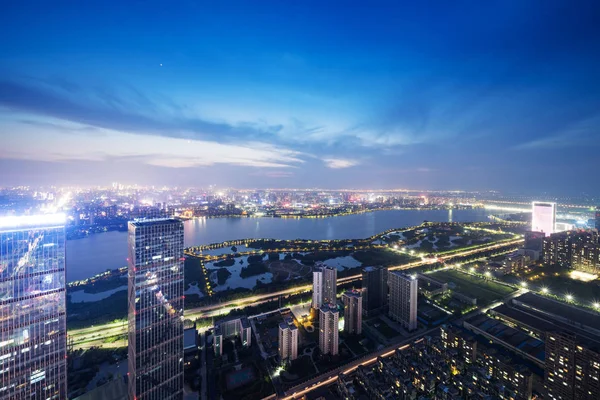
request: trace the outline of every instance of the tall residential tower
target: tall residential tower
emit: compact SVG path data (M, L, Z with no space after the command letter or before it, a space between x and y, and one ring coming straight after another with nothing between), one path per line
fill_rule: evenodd
M279 355L281 360L287 360L292 361L298 358L298 328L291 322L282 322L279 326L279 340L278 347Z
M0 399L67 399L67 385L65 251L65 215L42 215L18 217L0 217Z
M362 332L362 297L360 291L347 291L342 296L344 307L344 331L347 333L360 335Z
M129 266L128 271L129 335L129 400L142 400L183 399L183 343L184 275L183 269L184 259L183 251L184 247L183 222L173 219L141 219L129 223Z
M405 275L397 271L389 272L388 279L390 294L389 316L394 320L400 323L405 328L410 331L417 329L417 307L418 285L418 281L416 277Z
M388 277L388 271L386 267L378 266L367 266L362 271L362 286L363 290L362 295L362 299L363 303L362 308L366 316L374 315L387 306L388 292L388 285L387 281Z
M338 325L339 321L339 313L337 307L333 304L324 304L319 310L319 347L322 354L338 355L339 331Z
M337 268L323 265L315 267L313 274L313 289L312 308L317 310L324 304L336 304L337 284Z

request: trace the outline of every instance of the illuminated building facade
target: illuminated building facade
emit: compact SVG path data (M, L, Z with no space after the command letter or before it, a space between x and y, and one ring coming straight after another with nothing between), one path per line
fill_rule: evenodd
M400 323L406 329L411 331L417 328L417 307L418 285L418 279L412 276L405 275L397 271L389 272L388 281L390 294L389 303L389 316L394 320Z
M141 219L129 223L129 261L128 276L129 328L128 332L129 342L128 348L129 356L129 399L150 400L173 399L183 399L183 393L184 323L183 325L184 291L183 253L184 245L183 222L173 219Z
M20 217L0 217L0 399L67 399L67 389L65 251L64 214Z
M568 231L553 234L543 240L543 261L547 264L557 264L566 267L572 266L578 270L581 265L581 270L588 272L592 272L590 266L594 261L594 255L593 246L588 246L588 251L584 250L586 245L594 245L598 244L599 239L597 231L589 230L585 231Z
M546 337L545 348L545 385L549 399L556 400L573 399L590 400L597 399L600 392L600 354L583 343L574 335L566 332L549 332Z
M543 232L547 236L555 232L556 218L556 204L549 202L532 202L532 224L531 229L532 231Z
M339 331L339 312L337 308L334 304L326 304L321 306L319 313L319 347L322 354L338 355Z

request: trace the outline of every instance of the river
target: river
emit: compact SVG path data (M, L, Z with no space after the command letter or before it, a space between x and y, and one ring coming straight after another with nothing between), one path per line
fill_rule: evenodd
M449 222L475 222L486 221L490 212L483 209L473 210L393 210L326 218L308 218L292 219L270 218L214 218L189 220L184 223L185 246L214 243L228 240L250 238L309 239L314 240L364 238L389 229L417 225L424 221ZM125 266L127 255L127 232L108 232L90 236L86 238L67 241L67 281L84 279L106 270Z

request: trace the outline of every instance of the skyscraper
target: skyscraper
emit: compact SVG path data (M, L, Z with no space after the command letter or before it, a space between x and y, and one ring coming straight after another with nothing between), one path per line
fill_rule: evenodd
M324 304L336 304L337 284L337 268L322 265L315 267L313 274L313 288L312 309L319 309Z
M174 219L141 219L129 223L129 266L128 270L129 328L128 332L129 340L129 399L151 400L183 399L183 332L184 286L183 257L184 239L182 222Z
M339 327L338 329L339 317L339 313L337 307L333 304L323 304L319 310L319 347L322 354L326 354L337 355L338 353Z
M49 215L0 218L0 395L0 399L67 399L66 323L65 248L64 215Z
M363 303L362 308L366 316L374 315L387 305L388 293L388 286L387 279L388 271L386 267L378 266L376 267L371 266L363 268L362 272L362 286L363 290L362 295L362 299Z
M596 207L595 214L595 230L596 228L599 232L600 230L600 206L598 207Z
M297 359L298 353L298 330L296 326L292 323L282 322L279 327L279 347L278 345L279 355L281 360L287 360L292 361Z
M344 304L344 331L347 333L360 335L362 332L362 297L360 292L356 291L347 291L341 296Z
M388 281L390 292L390 299L389 316L408 330L411 331L417 328L417 307L418 281L416 277L405 275L397 271L389 272Z
M532 223L531 230L534 231L543 232L547 236L555 232L556 218L556 203L546 202L538 202L534 201L532 204Z

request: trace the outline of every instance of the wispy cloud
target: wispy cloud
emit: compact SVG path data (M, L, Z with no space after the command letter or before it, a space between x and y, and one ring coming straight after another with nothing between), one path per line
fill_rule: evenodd
M253 142L245 142L236 144L220 143L212 141L166 137L153 135L134 134L102 129L99 135L75 135L58 131L49 134L45 132L41 133L36 129L23 129L11 139L11 145L0 148L0 158L58 162L83 161L110 161L116 159L128 159L150 165L173 168L185 168L221 164L265 168L293 168L303 163L302 153L278 146Z
M353 160L336 158L325 158L322 160L328 168L335 169L342 169L352 167L360 164L357 160Z
M564 130L558 133L519 144L513 147L516 150L544 149L565 148L588 146L596 146L600 145L600 114L592 117L581 120L570 125Z

